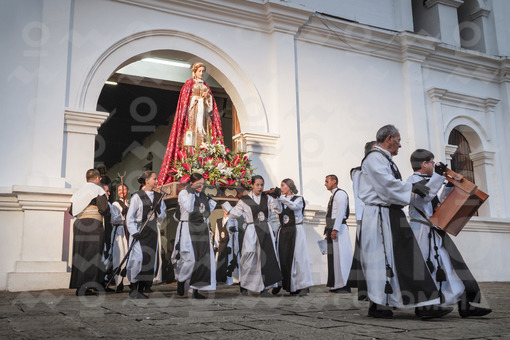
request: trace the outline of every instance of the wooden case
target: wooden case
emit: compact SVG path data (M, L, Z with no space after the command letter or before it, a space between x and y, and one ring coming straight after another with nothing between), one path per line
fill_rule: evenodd
M488 197L488 195L482 191L473 183L469 181L462 176L447 168L446 175L447 180L454 185L454 188L441 205L436 210L429 220L434 224L454 236L459 233L469 220Z

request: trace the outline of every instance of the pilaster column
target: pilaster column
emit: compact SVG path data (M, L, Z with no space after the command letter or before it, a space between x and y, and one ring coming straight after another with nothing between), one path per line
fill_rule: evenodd
M65 152L65 170L66 186L76 188L85 183L85 172L94 166L94 156L95 152L94 148L96 135L100 126L108 117L110 113L97 111L91 112L72 110L67 109L64 114L65 120L64 130ZM103 147L100 143L99 148Z
M458 24L457 8L463 4L464 0L428 0L423 3L428 10L423 14L427 17L424 19L428 22L427 29L428 33L441 39L445 43L460 47L460 40Z
M62 260L67 257L64 248L68 251L69 237L69 220L64 218L65 212L70 206L71 189L23 186L12 186L12 197L16 198L19 207L23 213L21 252L16 259L14 271L7 274L7 291L20 291L50 289L67 288L69 284L70 273L67 272L67 262Z
M495 174L494 171L494 158L495 152L487 151L473 152L469 156L473 163L475 182L478 185L479 189L486 193L494 195L494 198L498 196L494 181ZM479 216L491 217L491 208L498 210L498 204L499 200L495 199L492 203L489 198L479 209Z

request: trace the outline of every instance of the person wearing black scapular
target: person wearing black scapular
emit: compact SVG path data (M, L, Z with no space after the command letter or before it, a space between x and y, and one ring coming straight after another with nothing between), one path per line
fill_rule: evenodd
M104 273L104 266L102 262L102 258L104 243L104 228L103 219L110 219L110 211L106 194L102 186L100 186L100 175L98 171L94 169L89 169L86 174L87 183L75 193L71 198L72 206L71 204L70 213L77 218L73 225L73 248L72 267L70 283L70 288L76 289L76 295L95 295L94 291L103 289Z
M332 194L329 200L326 217L326 225L324 233L327 245L328 279L326 285L331 293L350 293L350 288L346 286L353 259L353 252L347 224L347 219L349 215L349 207L348 196L346 192L338 187L338 179L336 175L328 175L325 179L325 186Z
M224 209L228 211L228 217L236 218L244 215L247 226L244 234L242 246L241 257L239 262L240 270L240 287L242 295L248 295L248 291L259 292L261 297L274 297L267 289L275 288L282 279L279 265L275 249L275 240L273 231L268 221L270 211L274 212L278 204L276 197L280 196L281 192L278 188L273 191L270 196L263 192L264 185L264 181L263 177L259 175L252 176L252 191L241 198L233 209L227 201L222 205Z
M112 235L112 247L110 248L113 273L119 272L119 275L116 275L115 280L116 288L116 292L123 292L124 286L129 284L129 282L125 276L125 270L126 264L124 264L120 271L117 269L128 250L128 237L127 228L125 220L129 207L129 202L126 197L129 193L129 188L125 185L121 184L117 188L119 199L112 203L112 210L116 209L122 217L122 224L117 224L113 226Z
M410 224L427 265L439 291L441 299L441 306L446 306L458 303L458 310L461 317L483 316L491 313L491 309L471 305L471 302L480 303L481 293L478 284L463 259L459 251L447 233L434 226L429 219L433 214L435 208L444 200L454 187L448 184L444 187L446 166L442 163L435 163L433 153L424 149L418 149L411 154L410 159L414 174L408 178L407 182L411 183L424 182L430 189L429 193L423 197L412 193L409 209ZM441 199L437 196L442 187Z
M217 283L219 283L231 285L233 282L232 275L228 276L228 268L229 264L232 260L233 253L232 246L232 241L230 237L229 232L227 225L228 220L227 213L224 209L224 216L216 220L216 227L214 233L214 240L216 256L216 275Z
M350 175L353 185L353 192L355 204L356 230L356 235L353 259L347 285L350 288L357 288L358 292L358 300L363 301L367 300L366 285L366 281L361 267L360 258L360 250L359 243L361 228L362 217L364 205L363 201L360 199L358 194L359 190L359 180L361 172L361 166L357 166L359 167L351 168ZM376 141L370 141L365 144L364 151L364 157L372 150L376 143Z
M205 180L201 174L197 173L193 173L190 177L190 183L185 190L181 190L178 195L178 199L180 215L178 229L177 227L175 246L172 255L172 262L175 267L176 278L178 282L177 292L179 296L183 296L185 292L185 288L188 283L193 290L193 298L200 299L205 299L206 297L198 292L202 290L208 291L216 289L216 266L209 229L209 216L214 209L217 203L205 195L203 191Z
M127 277L131 284L130 285L131 290L129 296L133 298L149 298L142 292L152 285L153 279L157 272L158 264L156 260L157 257L159 233L157 224L162 222L166 215L166 207L161 194L154 191L157 185L157 174L151 171L146 171L138 178L138 182L142 185L141 189L132 195L130 205L126 217L127 226L130 236L129 240L130 244L134 243L127 265Z
M276 212L279 214L280 227L278 231L277 246L282 276L282 283L281 287L273 288L272 294L277 294L281 288L293 295L306 296L308 292L308 288L313 286L309 256L305 232L303 225L305 202L303 196L297 196L298 190L293 180L288 178L281 181L281 191L282 195L278 197L279 205Z
M419 247L402 208L410 203L412 192L425 197L431 189L420 183L404 183L397 166L393 160L401 146L401 138L398 129L392 125L386 125L378 130L376 136L377 146L363 159L359 188L359 196L365 204L361 226L360 245L361 263L366 280L370 304L368 315L375 318L393 318L393 308L415 308L416 315L423 319L441 317L451 312L451 309L439 306L440 300L438 290L424 261Z

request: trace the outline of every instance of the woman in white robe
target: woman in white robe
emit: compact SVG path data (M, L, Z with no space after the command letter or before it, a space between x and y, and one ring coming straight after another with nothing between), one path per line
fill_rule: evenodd
M151 286L155 275L157 275L158 267L158 261L156 261L159 238L159 230L157 223L161 223L166 216L166 207L161 194L153 191L157 185L157 175L151 171L145 171L139 178L139 182L143 185L142 189L131 196L131 200L126 219L127 226L130 237L130 244L135 242L129 257L127 268L127 277L131 284L130 298L148 298L143 292L146 288ZM145 223L143 231L141 228ZM154 209L155 213L150 213Z
M257 175L252 177L252 182L253 190L247 195L243 196L233 209L228 202L223 204L223 208L229 212L228 217L236 218L245 215L246 228L242 244L241 257L239 262L240 270L240 285L242 294L247 296L247 290L255 292L260 292L262 297L270 297L274 296L267 290L276 287L282 278L275 248L275 238L271 227L268 222L271 211L275 211L278 205L278 201L274 198L263 193L264 179Z
M277 199L281 203L276 211L279 215L280 227L278 231L277 246L282 276L282 288L293 295L306 296L308 288L313 286L309 256L305 232L303 225L303 213L305 206L304 197L296 195L298 191L292 179L286 178L281 183L281 189L282 195ZM273 289L273 294L277 293L280 289Z

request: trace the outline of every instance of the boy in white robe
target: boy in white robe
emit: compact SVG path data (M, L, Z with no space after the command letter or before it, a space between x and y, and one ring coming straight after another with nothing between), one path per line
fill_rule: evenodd
M410 160L414 174L407 179L408 183L425 182L430 189L429 194L423 197L412 193L409 209L410 224L430 271L442 298L442 307L458 303L460 317L481 316L491 313L491 309L472 306L470 302L479 303L481 294L478 284L465 263L460 253L448 234L432 225L429 219L434 214L434 209L452 190L453 186L448 185L443 189L440 200L437 196L445 181L444 173L446 169L446 165L434 162L434 156L429 150L418 149L412 153Z

